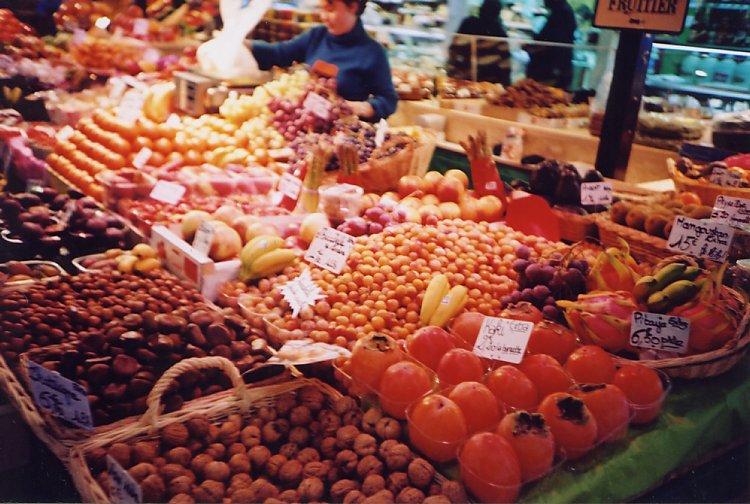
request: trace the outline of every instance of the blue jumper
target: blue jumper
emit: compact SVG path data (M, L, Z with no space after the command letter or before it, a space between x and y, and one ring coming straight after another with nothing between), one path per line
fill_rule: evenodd
M398 99L393 83L389 64L384 48L367 34L359 19L353 29L346 34L334 36L330 34L325 26L317 26L287 42L271 43L260 41L252 41L252 52L261 69L265 70L274 66L289 67L293 62L306 63L311 67L318 59L336 65L339 69L337 76L337 93L345 99L352 101L368 101L373 107L375 114L370 120L376 121L391 115L396 109Z

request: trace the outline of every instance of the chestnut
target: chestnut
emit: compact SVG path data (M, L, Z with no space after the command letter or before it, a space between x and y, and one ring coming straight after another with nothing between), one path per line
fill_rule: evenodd
M139 365L137 360L130 356L125 354L122 354L115 357L112 363L112 370L114 374L122 378L128 378L134 375L138 371Z

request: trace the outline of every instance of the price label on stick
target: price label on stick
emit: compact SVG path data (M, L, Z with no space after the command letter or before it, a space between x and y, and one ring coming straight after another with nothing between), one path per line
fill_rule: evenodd
M26 192L42 192L44 185L44 180L40 179L28 179L26 185Z
M353 248L355 241L354 237L342 232L329 227L323 227L316 235L309 247L304 257L309 262L332 272L338 274L342 271Z
M667 243L669 249L679 253L705 258L720 263L726 261L735 230L731 226L706 220L699 220L681 216L676 216Z
M180 184L164 180L160 180L155 185L150 194L150 198L173 205L179 202L182 198L186 191L186 188Z
M303 103L303 108L310 111L321 119L328 120L330 116L331 106L330 102L320 95L311 91L306 97Z
M647 312L636 311L632 313L631 322L630 342L632 346L662 351L668 351L682 354L687 353L690 329L690 321L684 318Z
M278 191L283 195L293 200L297 200L302 188L302 182L299 178L288 172L282 174L278 187Z
M732 187L736 187L740 186L743 180L742 174L739 171L726 169L727 168L717 167L713 169L709 179L710 182L718 185Z
M139 484L135 482L129 473L123 469L116 460L109 455L106 456L109 483L110 497L113 503L118 504L136 504L142 502L142 492Z
M134 158L132 163L134 167L138 169L142 169L148 162L153 154L152 150L147 147L143 147Z
M582 205L610 205L613 199L612 192L612 187L611 183L605 182L587 182L581 184L581 192L580 197Z
M145 95L141 91L134 89L130 89L124 96L117 109L117 117L130 125L134 124L137 118L140 117L145 99Z
M281 293L292 309L292 313L293 317L297 317L302 309L313 304L318 300L326 297L322 292L320 288L312 279L309 269L305 269L300 276L281 287Z
M521 362L526 349L531 332L534 326L532 322L514 320L492 317L485 317L481 326L473 351L476 355L495 360L499 360L517 364Z
M213 226L207 222L202 222L195 234L192 246L198 252L208 256L212 243L215 230Z
M711 217L712 220L723 222L735 227L744 227L750 225L750 199L746 199L720 195L716 198Z
M71 126L67 125L60 129L60 131L56 134L58 140L61 141L65 141L71 138L75 131Z
M341 357L351 358L351 352L344 348L334 345L318 342L308 339L287 341L267 362L268 364L291 365L300 365L318 362L326 362Z
M377 126L376 130L375 141L377 147L380 147L384 143L386 134L388 131L388 123L384 119L380 119Z
M47 410L53 415L72 424L90 431L93 427L91 412L86 390L79 384L65 378L59 374L48 369L30 360L27 365L34 400L37 405Z

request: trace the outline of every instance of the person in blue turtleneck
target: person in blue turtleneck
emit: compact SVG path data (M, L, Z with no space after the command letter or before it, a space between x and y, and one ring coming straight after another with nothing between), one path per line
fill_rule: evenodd
M396 109L398 99L392 80L390 68L384 48L366 33L360 18L367 0L321 0L321 16L324 26L317 26L289 41L280 43L252 42L251 49L261 69L265 70L274 66L287 67L294 62L304 62L311 66L318 60L338 66L337 83L337 93L345 99L360 118L373 121L390 116Z

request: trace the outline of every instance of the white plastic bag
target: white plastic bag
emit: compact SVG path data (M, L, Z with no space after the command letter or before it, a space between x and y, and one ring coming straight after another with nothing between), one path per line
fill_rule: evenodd
M209 75L224 79L235 79L241 77L259 77L261 74L255 59L244 43L245 36L255 28L271 5L272 0L220 0L220 14L224 24L224 28L216 37L200 46L197 52L197 57L201 70Z

